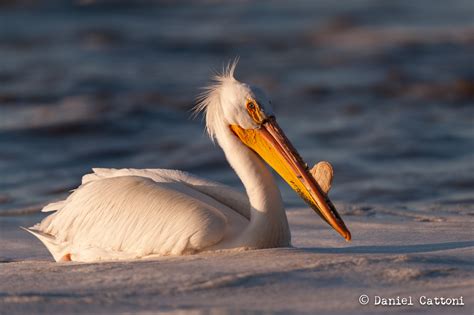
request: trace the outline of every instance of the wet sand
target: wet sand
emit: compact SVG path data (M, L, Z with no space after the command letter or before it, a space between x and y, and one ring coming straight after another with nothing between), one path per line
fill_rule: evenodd
M398 213L393 211L386 215L350 217L354 240L348 244L324 225L308 208L288 210L294 248L287 248L236 252L206 253L181 257L164 257L160 259L129 262L107 262L95 264L75 263L55 263L38 241L12 225L3 225L1 235L2 254L0 268L0 303L3 314L34 313L85 313L90 314L123 313L147 313L159 311L174 313L209 314L220 313L299 313L314 314L332 312L339 314L369 313L378 314L382 311L435 314L472 314L474 286L472 262L474 258L473 220L446 215L439 216L420 211ZM421 297L463 297L465 306L423 306L417 301ZM389 298L412 297L414 306L373 306L375 295ZM357 298L365 293L372 299L367 306L360 305Z
M153 260L96 263L55 263L37 240L10 224L2 224L0 279L0 306L3 314L40 313L72 313L95 314L125 313L144 314L160 311L172 314L186 312L193 314L236 313L297 313L316 314L320 313L345 314L378 313L382 312L428 314L473 314L474 283L472 263L474 256L473 220L450 215L418 211L417 217L409 218L394 210L391 214L371 216L354 214L350 219L350 227L353 232L353 241L347 244L308 209L295 208L288 210L294 248L271 249L239 252L206 253L181 257L165 257ZM420 296L455 298L463 297L464 306L424 306L419 303ZM390 298L412 297L413 306L374 306L375 296ZM360 305L358 299L363 293L371 297L368 306Z

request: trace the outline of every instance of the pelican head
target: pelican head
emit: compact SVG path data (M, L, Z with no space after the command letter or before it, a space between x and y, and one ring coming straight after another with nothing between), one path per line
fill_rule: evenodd
M217 75L214 79L214 83L207 88L196 108L197 112L206 111L206 127L211 138L218 138L219 133L229 132L254 152L277 172L302 199L325 221L347 240L351 240L351 235L331 201L310 173L308 167L277 123L270 101L261 89L238 81L234 76L236 61L227 67L222 75ZM226 145L219 142L222 147Z

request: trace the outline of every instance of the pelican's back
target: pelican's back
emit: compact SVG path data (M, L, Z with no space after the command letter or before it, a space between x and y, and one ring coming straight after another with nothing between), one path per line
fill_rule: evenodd
M131 176L119 176L92 180L82 185L63 202L55 203L60 209L35 226L32 231L49 249L57 261L65 258L80 261L134 258L156 254L160 255L181 254L189 252L199 251L220 241L225 235L229 218L226 218L226 212L222 212L200 198L193 198L193 194L199 193L178 182L157 182L147 177ZM57 249L61 253L54 253Z

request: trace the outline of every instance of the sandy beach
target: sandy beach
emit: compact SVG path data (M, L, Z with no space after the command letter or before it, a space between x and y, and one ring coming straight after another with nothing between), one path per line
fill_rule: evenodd
M472 277L474 240L472 230L473 216L461 218L442 211L419 211L408 217L401 211L383 209L380 214L369 216L356 209L346 211L354 235L352 243L346 243L307 209L294 208L288 211L293 237L293 248L288 248L235 252L207 253L182 257L165 257L153 260L96 263L55 263L38 241L12 224L2 223L0 279L0 302L2 314L49 313L113 314L186 313L194 314L249 313L316 314L320 313L345 314L379 313L384 312L422 314L473 314L474 281ZM419 299L423 297L463 298L464 306L429 306L420 304ZM374 306L376 296L388 298L412 298L413 306ZM359 298L363 293L370 297L369 305L360 305ZM20 223L35 222L27 218Z

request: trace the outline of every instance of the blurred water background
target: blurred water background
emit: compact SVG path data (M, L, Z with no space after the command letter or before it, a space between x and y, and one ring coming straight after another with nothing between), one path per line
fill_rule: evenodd
M80 183L81 176L93 167L172 168L181 169L240 188L239 180L229 167L221 150L206 137L202 121L189 118L195 99L212 74L231 59L240 55L237 77L243 81L259 85L267 91L276 107L277 120L310 166L322 159L334 164L335 178L331 195L337 206L356 205L360 211L376 211L380 207L402 208L408 212L422 208L472 215L474 176L474 5L473 0L439 1L191 1L83 1L0 1L0 216L34 213L45 203L64 197ZM291 190L282 184L284 199L290 207L304 205Z

